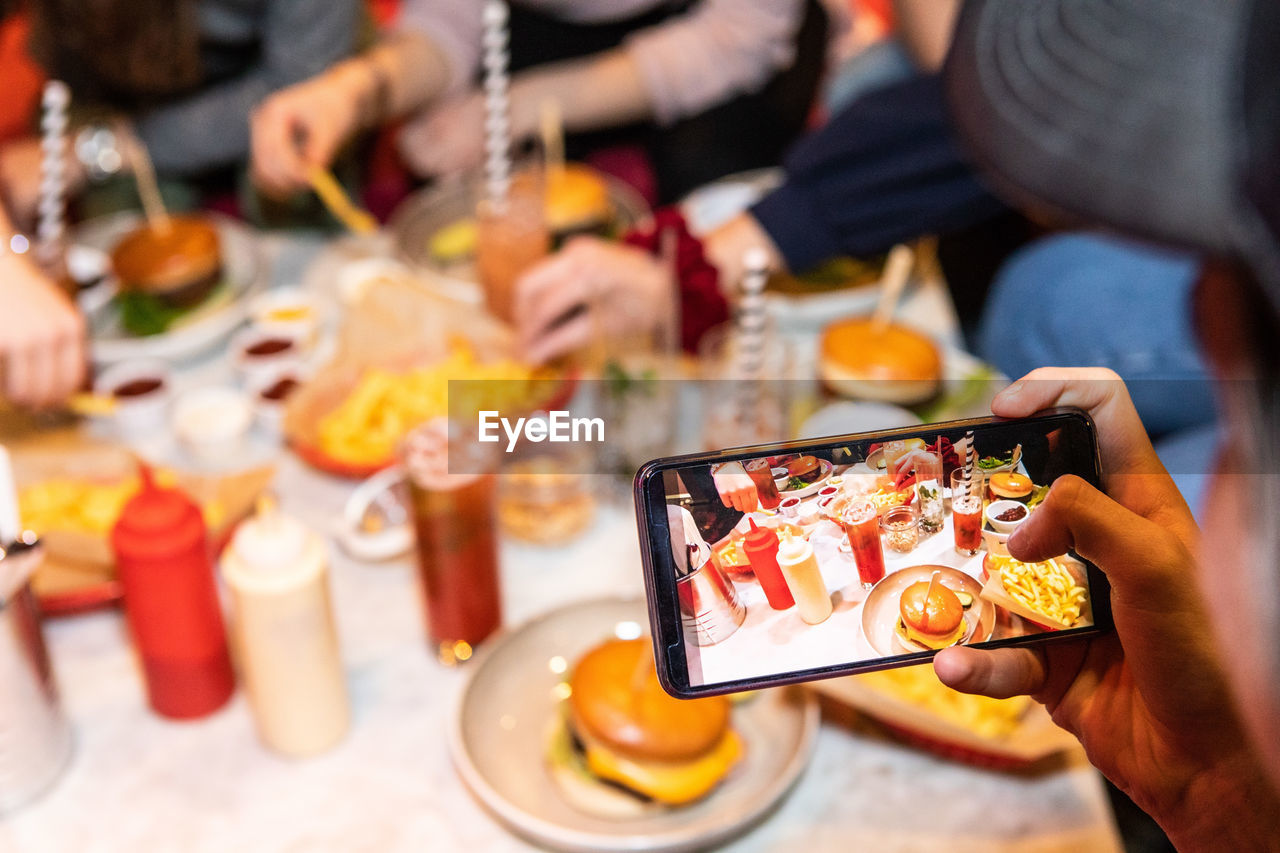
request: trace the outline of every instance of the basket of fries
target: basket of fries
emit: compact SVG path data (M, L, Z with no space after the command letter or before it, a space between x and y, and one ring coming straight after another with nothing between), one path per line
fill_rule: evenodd
M999 699L960 693L940 683L931 666L925 665L862 674L815 682L806 686L840 706L870 717L895 737L930 753L974 766L1004 770L1023 768L1065 750L1078 749L1076 738L1055 725L1045 710L1026 696ZM844 715L827 703L823 713L838 722Z
M985 576L981 597L1047 631L1092 625L1092 613L1089 599L1085 566L1071 555L1065 555L1040 562L1026 563L1006 555L990 554L984 559L983 567Z
M531 411L566 397L573 383L554 371L530 367L517 359L510 331L473 308L426 292L412 281L388 277L367 288L344 322L335 358L288 398L283 431L292 449L311 466L343 477L364 478L394 463L398 442L417 424L450 413L449 392L451 380L472 380L467 389L482 409Z

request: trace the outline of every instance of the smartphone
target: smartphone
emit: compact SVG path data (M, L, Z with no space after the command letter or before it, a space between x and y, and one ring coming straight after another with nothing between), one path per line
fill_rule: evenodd
M1095 425L1083 410L1054 409L1023 420L985 418L657 459L645 464L635 476L634 491L655 660L661 684L675 697L690 698L813 680L929 661L938 649L957 644L994 648L1082 637L1110 630L1109 588L1102 572L1073 551L1034 565L1012 559L1004 545L1011 530L1035 512L1055 479L1071 473L1101 487Z

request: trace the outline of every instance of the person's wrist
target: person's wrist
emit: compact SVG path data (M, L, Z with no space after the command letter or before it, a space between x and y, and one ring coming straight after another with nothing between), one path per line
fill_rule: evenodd
M19 231L0 228L0 264L4 270L8 271L21 266L28 260L32 245L26 235Z
M755 218L745 211L706 235L704 246L708 260L716 267L720 274L720 287L725 298L731 302L736 298L738 287L743 271L743 257L748 250L759 248L766 252L770 269L784 272L787 267L785 260L770 236Z
M385 109L385 76L370 59L353 59L339 65L332 70L332 82L339 91L339 98L353 105L352 116L353 125L349 132L354 132L375 126L382 121L381 111Z
M1218 761L1194 776L1178 799L1150 811L1180 853L1225 850L1280 850L1280 799L1251 750L1241 748L1237 753Z

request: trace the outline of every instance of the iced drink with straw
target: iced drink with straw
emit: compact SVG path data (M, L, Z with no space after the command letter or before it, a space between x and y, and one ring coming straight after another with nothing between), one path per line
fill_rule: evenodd
M466 472L450 472L448 423L442 418L417 427L404 439L399 452L405 469L417 546L419 585L427 620L428 635L440 662L450 665L469 659L474 647L498 629L501 623L501 599L498 560L495 473L482 467ZM470 467L460 462L458 468Z
M956 550L963 556L975 556L980 549L983 507L981 477L974 471L971 476L965 469L960 468L951 473L952 500L952 519Z
M507 322L513 321L516 282L523 273L550 252L551 240L545 217L542 181L536 172L526 171L517 176L511 183L507 196L503 199L483 199L478 203L476 258L477 272L490 313Z
M832 507L836 520L846 533L863 588L868 589L885 577L885 564L880 532L878 508L873 501L865 499L850 499L836 502Z
M757 495L761 508L768 510L775 510L782 500L772 473L772 469L767 458L744 461L743 466L757 488Z

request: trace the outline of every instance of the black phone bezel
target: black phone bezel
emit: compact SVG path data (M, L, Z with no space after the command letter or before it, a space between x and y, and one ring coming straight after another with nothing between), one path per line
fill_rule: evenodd
M690 685L671 554L663 473L672 469L716 462L742 460L800 450L836 447L851 441L866 442L923 436L939 431L980 430L986 427L1069 419L1081 422L1091 443L1091 471L1071 471L1101 490L1101 466L1096 427L1086 411L1061 406L1021 420L990 417L950 421L883 430L735 448L654 459L641 467L632 481L655 665L660 682L667 692L679 698L695 698L812 681L928 662L937 652L920 652L707 685ZM1090 626L986 642L974 647L989 649L1082 639L1112 630L1109 584L1104 573L1092 562L1072 552L1086 567L1094 622Z

